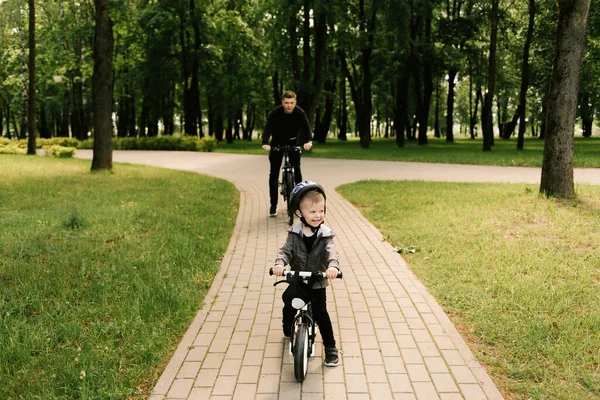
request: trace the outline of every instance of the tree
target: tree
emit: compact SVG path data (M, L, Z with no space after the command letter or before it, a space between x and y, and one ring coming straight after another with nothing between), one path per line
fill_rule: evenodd
M526 126L526 104L527 100L526 98L529 82L529 58L530 46L533 34L536 8L535 0L529 0L529 19L523 55L521 77L521 85L518 110L520 123L519 122L519 127L517 145L517 150L523 150L524 137Z
M373 80L372 63L372 57L374 49L374 42L376 31L378 10L379 4L377 0L370 1L358 0L357 7L352 7L354 14L347 13L344 30L347 39L346 43L341 43L338 51L343 71L348 82L355 107L356 117L356 123L360 139L361 148L369 148L371 139L371 122L373 106L372 101L372 84Z
M94 124L94 141L92 171L103 170L112 170L112 142L113 130L112 126L113 82L113 43L112 24L109 13L109 0L95 0L95 35L94 58L93 90Z
M499 0L492 0L490 11L491 28L490 39L490 47L488 61L488 86L487 91L484 97L484 101L482 109L482 123L483 145L483 151L491 151L493 143L493 132L492 107L495 89L496 59L497 33L498 31L498 8Z
M540 192L548 196L569 197L574 196L573 163L573 139L579 81L585 43L590 4L590 0L559 0L559 15L554 52L554 61L550 79L547 108L546 127L546 134L543 159Z
M28 112L28 143L27 154L32 155L36 155L36 97L35 92L36 88L35 71L36 44L35 39L35 0L29 0L29 62L28 66L29 72Z
M580 81L579 106L583 136L588 137L592 135L592 130L594 119L600 104L600 7L595 5L590 7L589 29L582 68L582 75Z

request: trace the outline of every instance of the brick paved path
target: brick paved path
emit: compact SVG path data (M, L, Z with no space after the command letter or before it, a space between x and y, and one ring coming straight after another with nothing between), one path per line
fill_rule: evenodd
M273 287L274 279L266 273L286 235L284 206L280 204L278 218L267 218L268 193L267 189L268 157L201 153L149 152L114 152L114 160L195 171L228 179L240 189L240 208L234 233L219 271L201 308L155 387L150 399L308 399L503 399L500 393L481 365L476 360L442 309L376 229L352 206L333 190L338 184L365 178L482 181L539 182L539 169L435 165L427 164L313 159L303 158L303 178L319 181L325 187L328 197L327 223L335 232L344 279L335 281L328 291L329 309L341 355L341 364L336 368L323 367L319 335L316 356L310 360L307 380L301 385L294 380L292 360L281 332L281 286ZM578 176L592 183L600 183L598 176ZM78 157L91 157L91 152L79 152Z

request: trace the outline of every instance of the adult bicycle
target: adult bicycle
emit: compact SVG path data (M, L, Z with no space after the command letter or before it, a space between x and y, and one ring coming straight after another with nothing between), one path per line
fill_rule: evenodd
M293 356L294 362L294 371L295 377L298 382L303 382L307 374L309 357L314 356L314 344L317 331L317 326L313 318L312 305L312 301L299 297L294 297L291 302L291 306L298 311L293 320L290 338L290 352ZM319 272L301 271L297 272L284 270L283 274L287 279L278 281L273 286L283 283L292 283L293 278L297 273L302 279L303 283L308 284L315 279L325 279L326 275L325 272ZM338 272L337 278L342 279L342 273ZM273 269L271 268L268 273L273 276Z
M281 186L281 193L287 206L288 225L293 225L294 217L294 210L291 209L290 204L291 195L292 191L295 186L295 174L294 169L290 161L289 154L292 151L300 153L302 152L302 148L297 146L284 145L280 146L272 146L270 151L283 151L284 153L280 184Z

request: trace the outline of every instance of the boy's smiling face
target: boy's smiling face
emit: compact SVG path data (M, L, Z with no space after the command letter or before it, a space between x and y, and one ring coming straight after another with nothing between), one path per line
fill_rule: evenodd
M324 221L325 209L325 201L322 195L319 195L316 201L311 201L311 199L303 199L300 204L301 216L299 211L296 211L298 217L304 216L307 224L313 227L317 227Z

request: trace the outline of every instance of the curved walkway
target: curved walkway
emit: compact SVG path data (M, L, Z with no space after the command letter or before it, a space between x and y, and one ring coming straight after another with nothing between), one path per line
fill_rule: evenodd
M235 229L218 273L205 300L155 387L150 399L440 399L503 399L501 394L482 366L477 361L441 307L412 273L404 261L383 238L380 232L353 207L333 190L338 184L369 178L453 181L540 182L540 169L531 168L495 167L303 158L303 178L320 181L329 194L327 222L335 232L344 279L333 283L328 295L330 311L339 348L342 353L340 367L323 368L319 336L316 357L311 360L306 381L301 385L294 380L292 358L288 353L281 330L281 288L272 286L275 280L266 273L285 238L287 226L281 203L278 218L267 218L268 195L267 188L268 160L266 156L176 152L114 151L113 161L158 166L207 174L232 181L240 191L240 207ZM577 182L600 184L600 175L597 170L577 170ZM92 151L78 151L78 157L91 159Z

